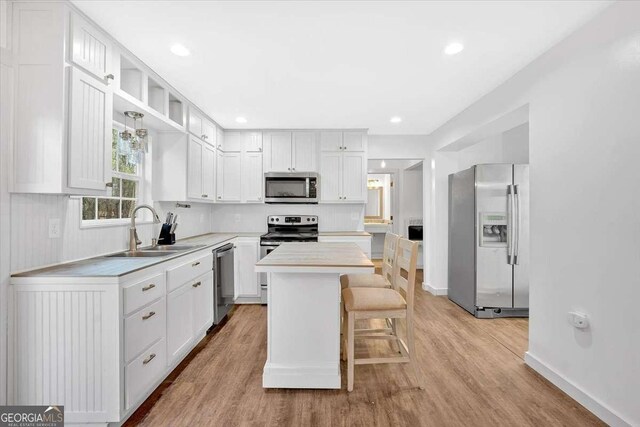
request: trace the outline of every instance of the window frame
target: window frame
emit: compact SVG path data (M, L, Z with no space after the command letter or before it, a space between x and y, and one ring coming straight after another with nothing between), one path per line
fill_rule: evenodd
M82 196L78 197L79 201L80 221L80 228L91 228L106 227L125 226L130 224L132 218L87 219L83 219L83 199L90 198L96 200L95 210L98 210L98 199L108 199L133 201L134 205L138 205L142 202L144 193L146 156L143 156L142 160L137 166L137 172L135 175L112 170L112 178L126 179L137 182L137 186L136 199L132 198L96 195L97 196ZM125 131L125 125L114 120L111 127L119 132ZM153 222L147 219L145 220L138 220L136 224L147 224ZM122 194L122 180L120 186L120 194Z

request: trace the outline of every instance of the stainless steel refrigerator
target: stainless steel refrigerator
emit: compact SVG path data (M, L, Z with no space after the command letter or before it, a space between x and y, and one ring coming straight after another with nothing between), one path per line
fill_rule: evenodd
M529 311L529 165L499 164L483 164L449 175L448 298L478 318L507 317L527 317Z

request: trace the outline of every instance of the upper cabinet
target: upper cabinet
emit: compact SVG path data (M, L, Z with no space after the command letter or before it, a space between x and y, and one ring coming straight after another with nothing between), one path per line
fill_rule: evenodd
M69 112L68 177L68 183L69 187L80 189L104 190L105 186L111 183L112 159L112 126L113 100L111 88L105 84L79 69L71 68L71 75Z
M108 83L114 79L114 71L112 68L112 46L109 38L90 24L83 18L76 14L71 14L71 59L74 64L83 69L95 77Z
M226 131L218 146L221 146L217 154L217 202L245 203L261 203L263 199L263 172L262 133L253 131Z
M217 148L226 152L239 152L243 151L262 152L262 132L252 131L226 131L224 141L218 143Z
M10 152L12 169L10 188L14 192L101 195L107 192L107 184L111 182L111 136L113 92L105 75L109 74L111 47L105 36L71 11L65 2L14 2L11 40L15 67L15 103L13 141ZM74 38L68 53L66 48L70 36ZM69 19L73 27L68 31ZM73 64L70 68L67 59Z
M332 151L350 151L357 152L366 151L367 143L367 133L364 131L322 131L320 134L320 141L321 151L325 152Z
M192 105L189 109L188 127L190 133L204 142L216 147L216 126L197 111L196 111Z
M278 131L265 134L265 160L264 164L265 172L313 172L317 171L316 158L316 148L317 132L309 131Z

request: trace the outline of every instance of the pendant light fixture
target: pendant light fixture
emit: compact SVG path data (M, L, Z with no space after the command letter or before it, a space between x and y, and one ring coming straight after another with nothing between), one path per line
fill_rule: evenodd
M143 127L143 120L144 114L136 111L124 111L125 121L125 130L120 133L121 140L128 142L132 151L140 154L143 153L148 153L148 130ZM133 133L128 130L127 125L127 118L130 118L134 120L133 129ZM140 120L140 127L138 127L137 120Z

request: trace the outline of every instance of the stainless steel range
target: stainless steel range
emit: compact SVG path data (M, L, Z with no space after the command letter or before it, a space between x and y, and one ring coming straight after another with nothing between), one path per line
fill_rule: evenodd
M260 240L261 252L262 259L282 243L289 242L318 242L318 216L292 215L267 216L267 233L261 236ZM260 273L261 293L261 299L263 304L267 303L267 273Z

